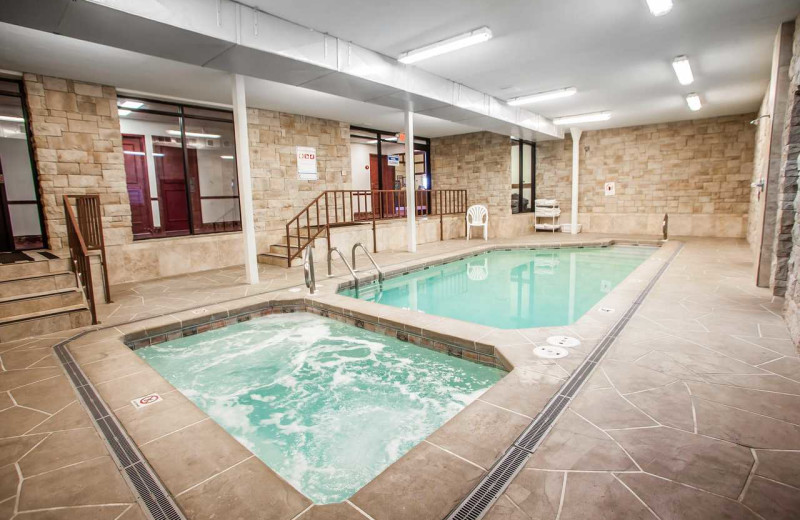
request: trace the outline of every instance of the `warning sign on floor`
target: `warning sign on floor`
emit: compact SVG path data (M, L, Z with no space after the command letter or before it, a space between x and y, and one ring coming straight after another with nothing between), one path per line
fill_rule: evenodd
M153 393L135 399L131 401L131 402L136 409L140 408L161 402L163 400L161 396L157 393Z

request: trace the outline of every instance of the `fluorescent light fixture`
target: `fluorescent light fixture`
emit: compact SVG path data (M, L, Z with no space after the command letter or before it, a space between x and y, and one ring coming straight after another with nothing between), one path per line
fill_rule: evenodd
M23 117L11 116L4 116L0 115L0 121L17 122L24 122L24 118Z
M673 6L673 0L647 0L648 7L653 15L658 17L664 15L668 13L672 10Z
M191 132L185 132L186 137L210 138L211 139L220 138L221 136L217 134L211 134ZM178 130L166 130L167 134L175 136L181 136L181 132Z
M569 97L577 93L577 88L572 87L543 92L531 95L514 98L509 100L508 104L512 106L516 106L554 99Z
M118 111L119 116L122 117L128 116L131 112L131 110L124 109Z
M592 113L562 117L553 119L553 123L556 125L565 125L583 123L606 121L611 118L611 112L599 112L597 113Z
M220 158L226 160L233 160L234 158L234 156L230 155L221 155Z
M137 109L143 106L145 104L142 102L128 100L118 104L119 107L130 109Z
M492 31L487 27L482 27L470 32L437 42L402 54L398 59L401 63L409 64L467 47L473 45L487 41L492 38Z
M145 152L135 151L131 151L125 150L124 149L123 154L128 155L141 156L145 156L146 154Z
M689 85L694 82L694 78L689 61L688 57L684 55L676 57L673 61L673 67L679 81L682 85Z
M702 108L702 104L699 95L696 93L692 93L686 96L686 101L689 108L693 111L698 111Z
M163 157L166 155L162 153L153 153L152 155L155 157Z

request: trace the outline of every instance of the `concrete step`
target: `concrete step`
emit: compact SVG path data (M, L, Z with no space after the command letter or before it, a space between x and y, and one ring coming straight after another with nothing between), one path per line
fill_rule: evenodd
M0 319L7 318L44 311L53 310L65 307L69 307L77 305L81 305L85 302L83 295L77 287L58 289L58 290L0 298Z
M63 289L76 287L75 275L71 272L67 271L53 273L25 276L10 280L0 281L0 299L16 296L29 294L33 294Z
M91 325L91 314L89 309L83 304L30 313L8 318L0 318L0 343L82 327Z
M58 272L68 271L71 269L69 259L62 258L50 260L42 260L9 264L0 264L0 281L12 280L23 277L42 275Z
M287 267L287 256L284 254L278 254L270 252L271 253L265 253L259 254L257 258L259 263L273 265L281 267ZM302 257L297 257L292 260L292 267L298 266L302 265Z

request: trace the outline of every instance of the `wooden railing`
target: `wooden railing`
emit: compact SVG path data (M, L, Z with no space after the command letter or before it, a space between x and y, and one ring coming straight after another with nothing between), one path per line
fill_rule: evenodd
M376 223L380 221L405 218L407 214L407 194L405 190L327 190L313 200L286 224L287 263L290 267L293 259L299 257L305 247L316 238L325 234L330 248L330 228L345 225L372 222L373 250L377 252ZM440 238L444 240L443 217L447 215L465 214L467 210L467 190L458 189L454 190L415 190L415 214L420 217L438 216L440 221Z
M97 323L97 316L90 257L90 251L99 251L100 262L103 279L103 285L106 304L111 302L105 251L100 200L98 195L64 195L63 200L64 204L68 243L73 268L78 286L84 293L91 312L93 325ZM75 212L70 199L74 199L77 212L77 218Z

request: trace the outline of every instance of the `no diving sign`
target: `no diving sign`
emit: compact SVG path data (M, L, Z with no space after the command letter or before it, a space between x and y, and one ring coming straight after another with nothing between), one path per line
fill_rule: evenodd
M135 399L131 401L131 402L136 409L140 408L161 402L163 399L160 395L156 393L152 393Z

